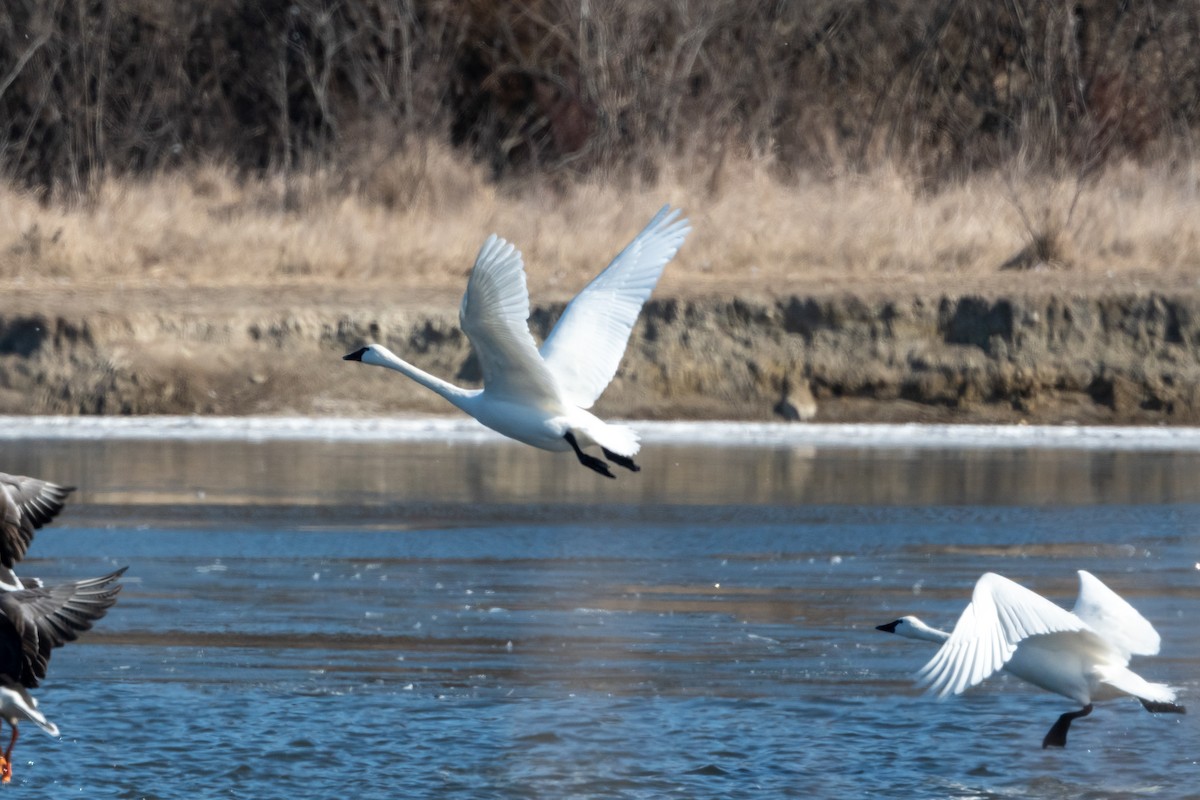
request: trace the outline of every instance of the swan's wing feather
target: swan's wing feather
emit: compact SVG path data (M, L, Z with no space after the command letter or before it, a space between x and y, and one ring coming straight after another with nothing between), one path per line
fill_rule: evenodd
M946 642L918 674L919 681L940 697L959 693L981 682L1006 664L1021 641L1032 636L1052 633L1087 630L1086 624L1064 609L1008 579L993 573L986 573L976 583L971 602L963 612Z
M558 389L538 350L528 327L529 301L521 253L511 244L494 234L486 240L477 257L460 308L460 324L475 351L488 395L530 403L558 400Z
M541 354L562 391L564 399L581 408L590 408L613 378L623 355L631 332L644 304L651 294L665 266L674 256L691 230L687 219L680 219L680 210L665 206L613 261L572 300L541 347Z
M1154 655L1159 652L1161 640L1159 635L1150 622L1127 602L1089 572L1080 569L1078 573L1080 582L1079 594L1072 613L1083 621L1128 660L1131 655Z

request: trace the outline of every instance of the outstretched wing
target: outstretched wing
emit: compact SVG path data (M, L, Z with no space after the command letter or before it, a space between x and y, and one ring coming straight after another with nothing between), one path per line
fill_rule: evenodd
M74 487L65 487L39 479L0 473L0 564L11 569L15 563L24 557L36 529L49 522L61 511L67 497Z
M1123 655L1126 661L1133 655L1156 655L1160 648L1160 637L1150 622L1127 602L1089 572L1079 569L1080 588L1079 594L1072 613L1079 618Z
M34 688L45 674L52 649L74 640L105 614L114 603L121 587L116 581L125 572L124 568L104 577L56 585L49 587L0 593L0 673L10 677L26 687Z
M538 350L528 327L529 301L521 253L511 244L494 234L486 240L477 257L460 308L460 325L470 340L478 360L488 396L511 399L523 403L558 402L558 389Z
M680 210L665 206L617 257L571 301L541 347L541 354L562 392L563 399L581 408L590 408L615 375L633 327L644 304L651 294L666 264L676 253L691 229L686 219L679 219Z
M919 681L940 697L959 693L979 683L1004 666L1012 656L1021 641L1031 636L1088 630L1087 626L1073 614L1014 582L995 573L986 573L976 583L971 602L962 613L949 638L918 674Z

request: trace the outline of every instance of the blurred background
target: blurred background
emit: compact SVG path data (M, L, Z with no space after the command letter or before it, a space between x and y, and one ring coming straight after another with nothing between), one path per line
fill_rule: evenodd
M427 370L470 383L476 377L455 311L478 245L492 231L517 244L527 264L534 334L543 337L564 305L667 202L683 208L695 228L646 308L605 408L618 416L764 419L803 405L823 420L1180 423L1200 420L1200 160L1195 156L1200 90L1200 3L886 2L593 1L445 2L14 0L0 9L0 286L13 312L0 318L0 413L372 413L444 411L438 400L394 377L312 367L369 341L381 341Z
M386 253L403 252L406 274L438 287L449 263L460 266L488 223L506 223L510 236L570 268L611 256L611 229L636 224L668 198L726 222L719 231L699 230L708 259L683 254L684 268L699 279L714 262L730 281L785 279L779 261L806 262L823 278L853 269L905 273L950 264L955 272L1083 263L1108 269L1170 268L1197 262L1196 212L1194 143L1200 116L1200 4L1077 2L775 2L615 0L492 2L153 0L13 0L0 9L0 167L8 185L0 228L0 276L168 275L191 281L238 282L247 265L280 281L346 276L369 280L393 274ZM604 238L560 245L540 228L599 227ZM415 245L431 216L444 232Z
M111 0L91 3L15 0L0 15L4 169L10 178L51 193L83 190L102 175L139 175L214 161L240 171L282 171L335 165L381 202L402 205L412 199L360 183L399 154L436 146L481 164L490 179L540 178L568 181L591 175L651 176L675 159L704 166L719 184L722 158L769 157L779 175L905 165L914 174L938 183L1005 164L1018 154L1036 167L1094 170L1121 158L1154 159L1184 156L1200 121L1200 8L1195 3L885 2L648 2L644 0L527 0L517 3L300 0L293 2Z

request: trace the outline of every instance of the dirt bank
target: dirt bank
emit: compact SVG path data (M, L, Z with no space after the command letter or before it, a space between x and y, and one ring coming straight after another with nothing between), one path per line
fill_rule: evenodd
M1200 290L1128 290L999 293L990 291L821 293L778 296L655 298L644 310L618 376L597 407L611 417L769 419L784 390L808 385L816 397L819 421L978 421L1200 424ZM365 342L380 341L424 369L468 385L478 379L466 340L457 327L457 298L436 294L408 296L402 308L387 308L370 288L351 291L304 287L239 289L139 290L59 293L10 291L0 319L0 414L393 414L449 411L440 399L398 375L341 361L339 356ZM531 324L540 339L563 306L535 307Z

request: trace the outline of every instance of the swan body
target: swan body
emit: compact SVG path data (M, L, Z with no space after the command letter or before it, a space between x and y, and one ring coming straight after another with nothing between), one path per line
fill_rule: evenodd
M482 424L510 438L547 451L573 451L582 464L610 478L615 477L604 460L583 452L584 448L599 447L609 461L636 472L640 468L631 460L641 447L637 433L629 427L607 423L588 411L615 375L637 317L668 262L676 253L690 231L688 221L665 206L617 257L572 300L539 350L528 328L529 304L522 256L514 246L494 234L486 240L477 257L460 308L460 325L472 344L483 375L483 390L461 388L411 365L380 344L370 344L342 358L396 370L438 394Z
M1089 572L1079 570L1080 590L1074 609L1068 611L1008 579L988 572L976 582L971 601L950 633L938 630L909 615L877 628L909 638L940 643L940 649L918 673L919 682L940 697L961 693L1001 669L1024 681L1079 703L1081 710L1062 714L1043 740L1043 747L1064 746L1071 721L1091 713L1094 701L1128 695L1137 698L1149 712L1185 713L1184 707L1176 704L1176 691L1165 684L1150 683L1127 668L1132 655L1153 655L1159 652L1160 637L1151 624L1129 604Z

